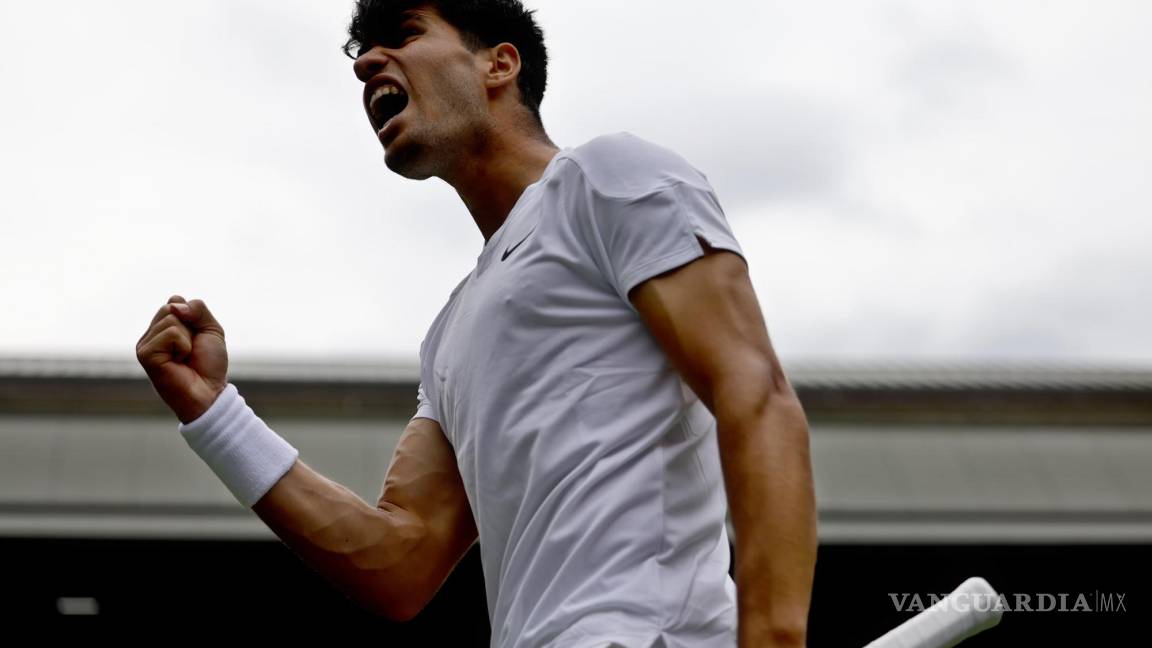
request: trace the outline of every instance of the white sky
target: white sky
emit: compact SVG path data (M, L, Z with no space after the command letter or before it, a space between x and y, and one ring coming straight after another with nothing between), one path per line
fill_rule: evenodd
M1151 4L1144 2L887 1L711 2L529 0L547 35L551 58L544 122L558 146L576 146L600 134L626 130L679 152L709 177L748 256L775 346L783 358L966 358L1152 362L1152 172ZM339 48L353 3L292 0L5 2L0 7L0 286L0 352L132 354L136 340L170 293L204 299L224 324L233 355L384 356L413 360L427 326L478 255L483 240L453 190L441 181L411 182L390 173L360 107L360 87Z

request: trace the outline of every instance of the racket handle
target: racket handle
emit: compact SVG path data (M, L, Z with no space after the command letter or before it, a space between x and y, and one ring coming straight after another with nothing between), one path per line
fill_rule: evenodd
M998 624L1002 615L998 594L987 581L979 577L972 577L967 580L945 598L869 644L864 648L951 648L966 639Z

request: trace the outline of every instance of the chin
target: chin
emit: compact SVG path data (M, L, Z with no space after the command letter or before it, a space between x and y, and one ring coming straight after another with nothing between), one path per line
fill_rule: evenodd
M396 147L394 140L392 148L385 151L385 165L396 174L411 180L426 180L434 175L433 169L415 147Z

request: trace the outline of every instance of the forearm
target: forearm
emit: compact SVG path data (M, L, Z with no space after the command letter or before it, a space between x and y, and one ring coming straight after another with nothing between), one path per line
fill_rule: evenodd
M371 506L348 489L320 475L298 460L298 451L266 425L246 403L233 384L228 386L202 415L179 428L185 439L244 506L251 507L263 521L311 567L368 609L392 617L404 615L418 602L411 598L422 589L413 586L414 570L401 568L412 563L411 554L419 548L423 529L418 517L382 501L379 508Z
M422 601L413 596L420 588L411 579L420 573L412 567L420 562L415 556L425 537L423 525L417 516L385 504L382 509L374 507L345 487L325 477L298 460L283 478L253 506L253 510L275 534L308 565L363 606L375 613L395 619L411 618L422 606Z
M739 612L739 638L741 647L804 645L817 548L815 499L811 468L807 422L801 405L787 385L765 398L761 393L753 396L736 388L729 391L730 399L717 399L717 418L726 488L735 532L735 565Z

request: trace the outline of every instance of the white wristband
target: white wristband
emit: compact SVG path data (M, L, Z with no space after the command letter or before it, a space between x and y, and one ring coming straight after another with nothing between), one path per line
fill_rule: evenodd
M191 448L197 453L244 506L251 507L289 471L299 454L297 450L264 423L247 404L234 385L229 383L206 412L190 423L180 425L178 429Z

